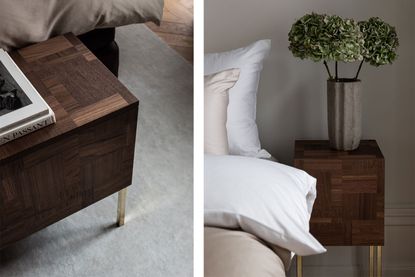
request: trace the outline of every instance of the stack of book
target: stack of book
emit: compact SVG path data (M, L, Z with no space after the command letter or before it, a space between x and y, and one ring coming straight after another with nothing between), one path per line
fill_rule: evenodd
M8 54L5 50L0 49L0 145L4 144L20 137L28 134L56 122L55 116L53 111L48 105Z

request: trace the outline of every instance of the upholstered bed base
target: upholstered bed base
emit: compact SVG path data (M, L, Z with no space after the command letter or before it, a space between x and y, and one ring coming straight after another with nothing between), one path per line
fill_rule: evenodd
M285 271L289 269L291 258L291 253L284 249L274 246L271 247L256 237L248 233L242 231L225 229L212 227L204 227L204 240L205 244L204 251L204 273L205 277L215 277L219 276L234 277L246 276L269 277L286 277Z

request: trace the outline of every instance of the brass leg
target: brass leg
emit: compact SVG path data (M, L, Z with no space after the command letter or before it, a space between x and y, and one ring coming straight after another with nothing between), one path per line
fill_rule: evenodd
M369 275L370 277L374 277L374 246L371 245L369 251Z
M382 246L377 246L377 277L381 277L382 275Z
M126 198L127 188L124 188L118 192L118 200L117 219L117 225L120 226L124 225L125 221L125 210Z
M301 277L303 276L302 263L302 256L297 255L297 277Z

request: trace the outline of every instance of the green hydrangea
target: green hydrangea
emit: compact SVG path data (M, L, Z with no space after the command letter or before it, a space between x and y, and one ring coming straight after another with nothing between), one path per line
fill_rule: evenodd
M395 28L383 21L377 17L373 17L366 21L362 21L358 23L360 29L364 36L364 49L365 47L364 56L365 62L369 62L371 65L378 66L392 63L396 59L397 55L396 51L399 44L397 34Z
M332 61L336 61L351 62L363 59L363 50L364 38L357 22L351 19L343 19L335 15L332 16L313 13L305 15L294 23L289 33L289 48L293 55L302 59L308 58L316 62L323 60Z
M361 61L356 75L353 79L357 80L364 61L370 63L371 65L378 66L392 63L397 57L397 48L399 44L395 28L376 17L371 18L366 21L357 22L351 19L343 19L339 16L313 13L311 14L306 14L294 23L288 35L290 44L289 49L295 57L303 59L310 59L316 62L323 61L330 79L339 80L338 75L338 62L348 62ZM335 74L334 79L331 74L327 61L335 61Z
M294 23L288 35L290 44L289 49L293 54L296 57L303 59L308 58L316 62L321 60L328 56L329 50L330 39L325 30L324 15L314 14L307 14Z

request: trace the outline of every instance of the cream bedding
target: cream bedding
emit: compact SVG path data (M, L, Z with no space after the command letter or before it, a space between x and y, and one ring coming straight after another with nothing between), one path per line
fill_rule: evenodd
M0 0L0 48L7 50L20 47L45 40L52 36L72 32L77 35L90 31L96 28L113 27L135 23L139 23L150 21L157 23L161 20L164 2L163 0Z
M291 259L291 253L284 249L276 247L272 249L266 246L266 244L253 235L242 231L230 230L205 226L204 231L204 269L205 277L218 277L222 276L231 277L285 277L285 271L288 270Z

